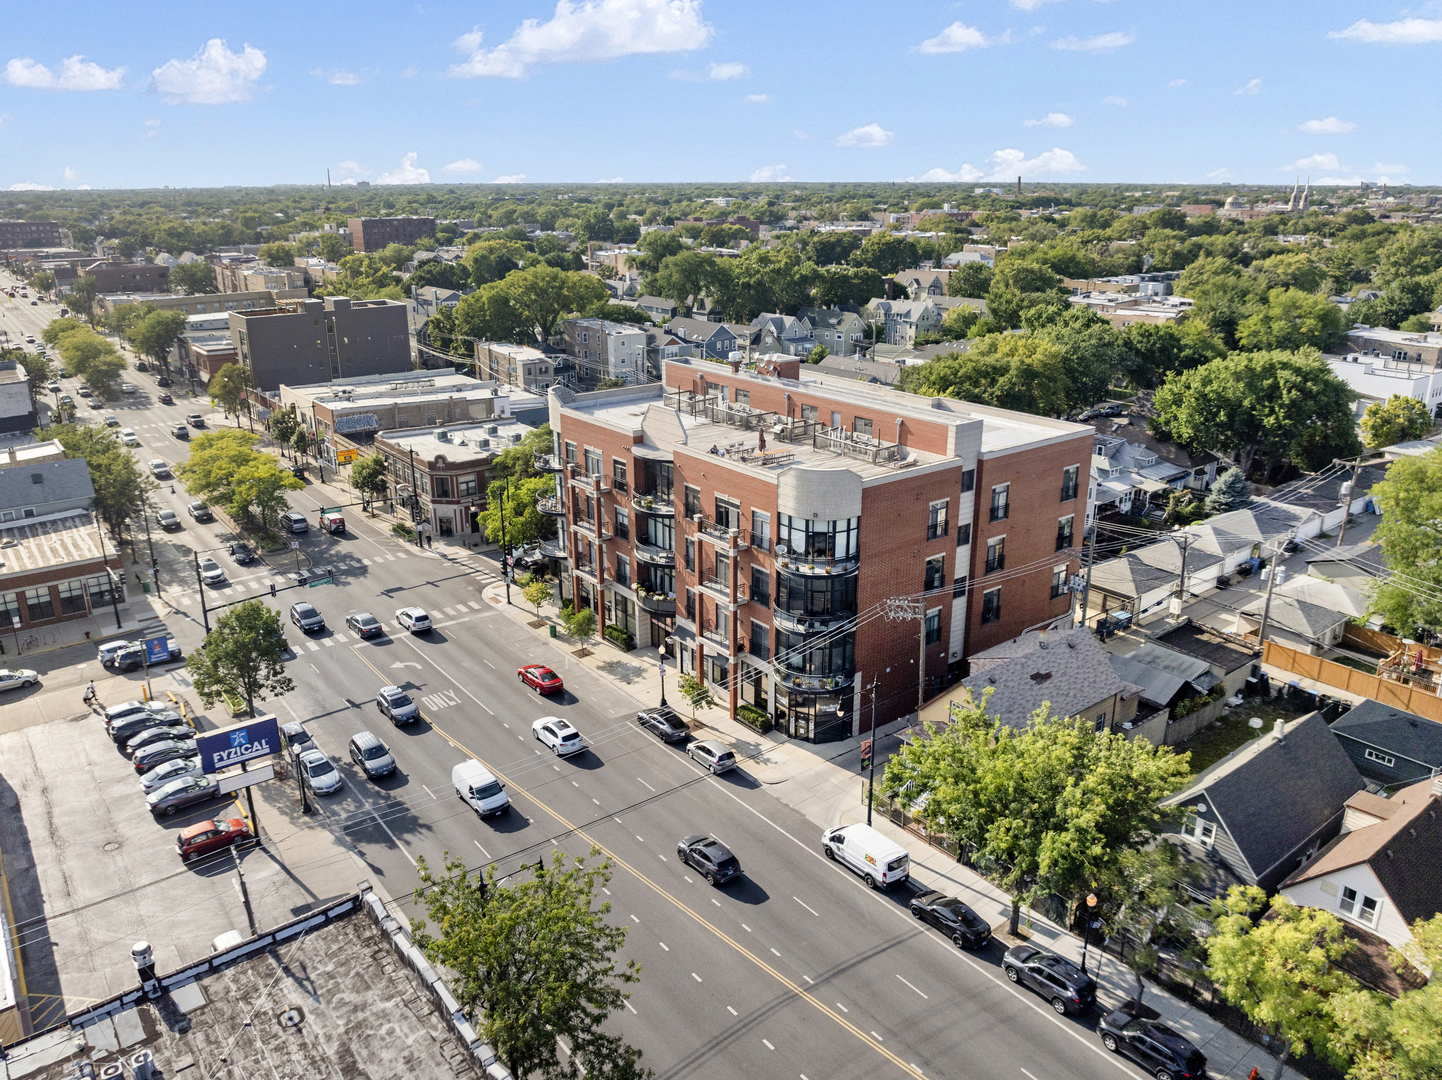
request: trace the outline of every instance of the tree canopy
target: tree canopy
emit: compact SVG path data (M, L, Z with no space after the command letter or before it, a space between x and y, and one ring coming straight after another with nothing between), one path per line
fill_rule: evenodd
M1388 467L1386 478L1373 486L1370 493L1384 512L1372 536L1382 547L1382 551L1391 576L1378 581L1371 595L1370 608L1404 636L1413 636L1418 627L1437 628L1442 622L1442 573L1442 564L1437 557L1439 542L1438 522L1442 520L1442 448L1420 456L1403 456Z
M942 396L1052 417L1064 412L1070 396L1061 351L1053 342L1029 335L989 335L975 340L966 351L945 353L919 365L903 368L898 384L901 389L926 396Z
M1433 417L1426 404L1417 398L1403 395L1393 395L1385 402L1374 402L1367 406L1360 423L1364 441L1368 449L1378 449L1406 441L1420 439L1431 433L1434 422Z
M286 674L283 657L287 647L284 628L279 613L260 600L256 599L237 604L221 613L200 647L191 651L185 665L198 694L207 706L213 706L227 693L241 697L253 715L255 701L271 696L283 696L295 689L294 681Z

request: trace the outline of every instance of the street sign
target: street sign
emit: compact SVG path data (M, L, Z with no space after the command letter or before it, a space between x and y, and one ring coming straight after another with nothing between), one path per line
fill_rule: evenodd
M324 577L308 581L308 587L313 588L318 586L327 585L332 583L332 577Z
M170 657L169 641L167 637L150 638L144 642L147 664L159 664L168 662Z
M298 550L301 546L299 542L292 540L290 543L290 548L293 550Z
M222 795L237 791L274 778L275 770L273 763L267 763L257 768L244 771L239 770L227 774L219 778L217 794Z
M667 672L665 664L663 663L658 665L659 677L664 678Z
M361 452L357 449L341 449L336 451L336 462L339 464L348 464L353 462L359 458Z
M197 737L197 748L201 758L203 771L208 774L225 769L245 761L278 753L281 747L277 720L273 715L254 719L202 734Z

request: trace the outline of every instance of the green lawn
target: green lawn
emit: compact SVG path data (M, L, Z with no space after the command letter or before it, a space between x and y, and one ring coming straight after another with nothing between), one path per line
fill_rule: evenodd
M1190 739L1175 746L1174 750L1179 753L1191 751L1190 763L1194 776L1261 734L1272 731L1276 719L1294 720L1302 715L1278 706L1275 702L1248 701L1197 733ZM1260 732L1250 727L1248 721L1253 717L1259 717L1264 721Z

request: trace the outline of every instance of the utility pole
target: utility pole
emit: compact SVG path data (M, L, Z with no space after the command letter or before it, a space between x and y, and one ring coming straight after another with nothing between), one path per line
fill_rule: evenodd
M1339 548L1343 546L1350 515L1350 508L1361 466L1361 457L1353 461L1351 480L1342 488L1341 506L1343 511L1339 528L1337 542L1335 546Z
M1190 535L1183 530L1172 537L1180 544L1180 565L1177 598L1180 612L1180 606L1185 603L1185 595L1187 571L1187 551L1190 539Z
M1085 573L1085 582L1082 592L1079 616L1077 625L1085 628L1087 616L1096 542L1096 527L1093 523L1091 538L1088 547L1088 552Z
M141 505L146 528L151 563L153 582L158 597L161 591L158 580L158 562L155 556L151 531L148 519L148 500Z
M506 477L501 498L502 566L506 595L507 606L511 606L511 578L510 553L508 544L506 527L507 497L509 493L509 477Z
M100 542L100 546L103 565L111 577L112 606L116 618L117 630L123 626L118 607L118 590L123 588L124 576L122 559L122 569L118 582L114 572L108 566L103 533L99 515L96 515L97 532ZM18 650L18 639L17 641L17 654Z
M867 798L867 826L872 824L872 815L876 748L875 743L875 719L877 679L875 674L869 688L871 696L871 718L870 727L871 737L864 743L862 748L865 761L869 771Z
M918 717L923 704L926 680L925 671L925 599L891 598L882 602L884 618L888 621L904 621L914 619L919 622L919 660L917 705Z
M210 631L210 627L203 580L201 575L198 551L193 556L198 588L200 596L200 604L202 611L203 623L207 636Z
M1266 631L1268 626L1270 606L1274 589L1279 575L1284 572L1284 567L1280 566L1276 557L1283 550L1279 546L1273 553L1273 558L1269 570L1267 587L1262 615L1259 625L1258 636L1259 646L1264 652Z

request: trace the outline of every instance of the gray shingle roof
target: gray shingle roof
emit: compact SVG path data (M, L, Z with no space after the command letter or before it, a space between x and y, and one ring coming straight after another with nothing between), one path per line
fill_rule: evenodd
M1332 730L1338 738L1350 738L1433 768L1442 768L1442 724L1370 699L1365 699L1333 723Z
M971 659L973 674L962 682L978 701L986 690L993 691L987 710L1010 726L1022 727L1042 704L1050 701L1052 716L1073 716L1117 694L1139 694L1140 687L1122 681L1106 660L1106 655L1090 631L1083 627L1051 631L1044 636L1034 631L974 655Z
M31 464L22 464L0 469L0 507L11 509L35 506L37 515L48 514L47 505L61 504L56 509L73 505L86 505L81 501L93 498L94 491L87 464L83 459L77 458Z
M1156 709L1169 706L1180 690L1187 685L1187 680L1171 673L1127 657L1111 654L1107 655L1113 669L1120 679L1141 687L1142 701Z

